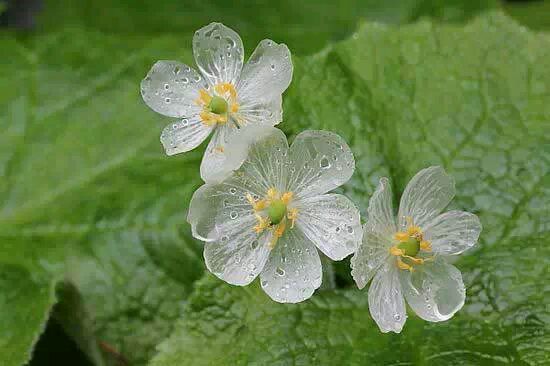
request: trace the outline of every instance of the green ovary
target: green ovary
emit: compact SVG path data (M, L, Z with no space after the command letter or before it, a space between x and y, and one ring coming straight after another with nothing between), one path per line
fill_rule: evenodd
M213 96L208 106L211 112L220 115L226 113L228 108L228 105L225 99L218 96Z
M420 241L414 238L410 237L406 242L402 242L397 245L397 248L402 249L405 253L405 255L413 257L415 257L418 253L420 249Z
M285 204L284 204L282 200L273 200L269 206L267 211L271 224L276 225L280 223L283 219L285 217L287 208Z

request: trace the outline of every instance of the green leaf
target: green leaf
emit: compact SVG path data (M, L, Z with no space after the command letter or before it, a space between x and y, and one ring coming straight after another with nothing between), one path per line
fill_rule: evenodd
M81 26L106 32L139 35L146 39L153 34L178 34L180 40L175 46L180 47L191 40L195 30L213 21L221 22L236 29L243 38L244 43L250 45L247 51L251 52L256 44L265 37L286 43L294 54L306 54L315 52L321 48L329 41L342 39L355 30L358 23L365 19L398 24L410 22L424 16L432 16L445 21L462 21L481 11L496 8L499 0L466 1L460 0L340 0L337 6L331 1L262 0L258 1L234 0L229 3L225 0L192 0L183 2L176 0L151 1L145 0L83 0L76 2L69 0L49 2L48 9L41 18L42 28L58 30L71 25Z
M41 333L48 318L50 309L56 301L55 292L55 281L45 280L21 267L13 265L0 264L0 352L3 366L19 366L29 361L31 357L31 350Z
M293 134L305 128L334 130L346 138L355 153L357 172L344 189L364 211L379 176L390 176L398 193L418 170L429 165L441 164L455 177L458 195L451 206L479 214L484 227L479 245L454 264L463 272L468 294L466 306L450 321L431 325L411 315L401 335L381 333L368 315L367 292L355 290L321 291L302 304L283 305L272 302L256 285L244 288L233 287L209 276L198 283L182 318L171 337L161 345L150 366L205 365L217 364L248 365L418 364L423 365L488 364L546 365L550 360L549 314L546 303L550 288L547 279L550 254L547 207L550 182L547 122L550 118L550 37L529 32L498 12L481 17L465 27L433 24L427 21L397 28L376 24L365 25L350 39L309 58L297 60L292 88L285 99L285 129Z

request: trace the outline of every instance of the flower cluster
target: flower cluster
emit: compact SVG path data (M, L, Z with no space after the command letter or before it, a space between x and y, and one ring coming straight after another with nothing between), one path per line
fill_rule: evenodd
M479 219L471 213L456 211L441 213L454 196L454 181L441 167L431 167L420 171L407 186L401 199L398 215L394 218L389 180L383 177L368 204L366 224L361 226L360 213L354 203L342 194L328 193L347 182L355 171L355 162L351 149L340 136L328 131L305 131L297 135L290 147L285 134L274 126L282 121L282 94L290 84L293 70L290 53L286 45L267 40L261 41L245 65L243 44L237 33L221 24L213 23L195 32L192 51L199 71L175 61L160 61L155 63L141 84L141 93L146 104L156 112L179 119L162 131L161 140L168 156L195 149L212 133L199 171L205 183L194 194L190 202L188 218L194 237L204 242L204 258L208 270L227 283L244 287L259 277L262 289L275 301L294 303L307 300L322 283L321 257L325 256L337 262L351 255L352 276L360 289L372 280L368 293L369 309L382 332L400 332L406 319L405 299L420 318L435 322L449 319L464 305L465 290L460 272L445 258L464 252L476 243L481 230Z

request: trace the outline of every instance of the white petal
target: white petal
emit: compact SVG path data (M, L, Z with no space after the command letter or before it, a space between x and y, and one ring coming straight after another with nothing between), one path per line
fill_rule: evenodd
M279 130L270 126L251 126L240 129L231 128L230 135L226 140L224 152L212 151L218 154L214 164L201 166L201 177L206 181L215 182L219 181L235 170L239 170L239 174L246 176L262 195L270 188L274 187L281 191L285 188L287 176L286 171L287 163L288 145L285 134Z
M208 136L212 130L212 127L204 125L198 116L191 118L185 118L166 127L163 131L160 138L161 142L165 149L167 155L172 155L189 151L201 144Z
M414 176L408 184L401 198L398 216L399 224L401 230L405 229L407 225L406 217L412 217L415 225L423 228L426 223L436 216L447 206L454 196L455 192L455 187L453 178L445 173L444 169L439 166L433 166L422 170Z
M209 242L221 240L221 236L228 235L229 230L233 230L234 227L243 227L248 225L252 230L255 220L254 213L250 204L246 198L247 192L253 196L258 194L244 177L233 175L225 180L221 183L215 184L205 184L195 191L190 202L188 216L188 221L191 225L193 236L198 239Z
M362 242L357 251L351 260L352 276L360 289L364 287L371 279L379 268L381 264L385 263L389 255L389 248L393 245L392 238L396 231L396 228L392 205L392 193L390 184L388 178L381 178L378 187L370 199L367 213L367 217L363 232Z
M310 131L301 132L295 139L290 149L291 171L288 189L294 192L296 196L303 198L325 193L347 182L354 172L355 164L353 155L350 149L344 140L338 135L334 133L326 131Z
M288 87L292 79L293 66L289 49L285 44L278 44L271 40L265 39L259 43L243 69L237 87L240 103L246 105L259 100L271 100L281 95Z
M195 100L199 97L199 90L207 88L208 86L201 76L193 69L184 64L174 61L159 61L154 64L145 78L141 81L141 92L143 99L148 106L155 111L161 114L172 117L185 117L190 118L196 115L200 112L200 107L195 104Z
M245 126L252 124L263 124L273 126L282 121L282 96L280 95L271 100L265 101L256 101L252 103L241 105L238 112L239 124Z
M431 242L433 251L438 254L449 255L459 254L475 245L479 237L482 227L479 218L475 215L471 213L460 211L449 211L437 217L429 222L424 229L424 239Z
M465 297L465 290L461 274L455 267L441 259L436 259L435 261L416 266L414 272L404 271L400 271L400 281L402 285L403 292L408 303L418 316L425 320L435 322L444 321L450 319L464 305Z
M241 38L236 32L220 23L212 23L195 32L193 39L193 51L195 60L202 74L207 78L211 85L215 85L222 82L236 83L243 65L244 50Z
M206 182L219 182L225 177L230 170L225 168L225 164L227 157L227 146L230 136L238 132L236 129L227 124L225 124L215 128L213 135L205 151L200 167L200 174L202 179Z
M298 210L298 217L296 223L296 227L302 231L325 255L334 260L341 260L355 251L360 243L362 231L359 212L355 205L349 199L342 195L336 194L324 194L326 195L315 196L296 202L295 206Z
M300 231L295 228L289 230L281 237L272 251L263 272L260 275L262 288L273 300L283 303L295 303L303 301L311 297L314 291L321 286L322 278L322 270L320 258L316 248Z
M369 310L373 318L382 332L385 333L392 331L396 333L400 333L407 318L405 305L399 280L397 267L390 262L386 262L382 268L378 271L371 284L368 291L368 296Z
M253 216L247 216L245 219L240 221L238 225L227 225L222 230L224 234L218 241L205 244L204 252L204 256L207 268L215 275L221 279L231 284L243 286L248 284L254 280L263 269L268 258L270 251L268 246L271 236L266 232L260 235L256 234L252 227L257 223Z

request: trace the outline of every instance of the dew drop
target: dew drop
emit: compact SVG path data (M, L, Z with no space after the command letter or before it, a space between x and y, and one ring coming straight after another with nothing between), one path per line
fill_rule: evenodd
M231 187L229 191L232 195L236 194L237 190L237 189L233 187L232 188Z
M170 98L165 98L165 102L166 104L170 104L171 100Z
M320 161L320 166L322 169L326 169L330 167L331 165L327 157L323 157Z
M236 219L238 217L238 213L235 211L231 211L230 214L230 218L232 219Z
M276 271L277 275L281 276L281 277L285 275L285 271L282 268L278 267L277 266Z
M353 234L354 231L353 227L349 226L347 227L347 231L349 234Z
M275 64L271 64L270 67L272 70L275 70Z
M401 315L396 313L395 315L394 313L394 319L395 321L399 321L401 319Z
M253 240L250 245L252 249L256 249L257 248L259 244L258 240Z
M198 75L194 77L195 82L199 82L201 79L202 78Z
M186 77L182 78L181 81L185 84L187 84L189 81L190 80Z
M223 205L224 207L228 207L229 206L229 202L226 198L224 201L223 199Z
M223 242L227 242L229 238L227 237L229 236L222 236L221 241Z
M170 85L167 83L164 84L164 89L166 90L170 89Z
M261 286L264 288L268 287L268 282L264 280L261 281Z
M175 75L177 75L181 72L181 68L178 66L176 66L173 71Z

